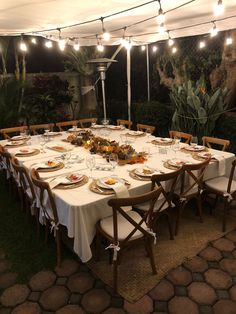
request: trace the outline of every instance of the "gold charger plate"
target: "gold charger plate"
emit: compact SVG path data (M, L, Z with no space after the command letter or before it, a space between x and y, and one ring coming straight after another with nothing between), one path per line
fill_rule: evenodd
M87 182L88 184L89 179L85 174L83 178L81 181L80 181L76 183L66 184L60 184L53 189L64 189L62 190L72 189L85 185Z
M40 150L38 149L34 149L36 150L31 153L26 154L22 153L16 153L15 156L18 157L28 157L36 155L40 153Z
M162 146L168 146L173 144L173 140L168 142L163 142L155 140L151 140L153 141L149 142L155 145Z
M7 145L3 146L9 149L10 148L14 148L21 147L27 145L27 141L24 141L26 142L16 145L11 145L5 144Z
M58 166L57 166L50 168L38 168L37 171L40 172L51 172L59 170L63 168L64 167L64 163L63 162L59 162Z
M181 168L182 166L181 167L175 166L169 164L168 161L165 161L163 164L165 168L172 170L177 170Z
M135 172L136 168L130 171L129 172L130 177L136 180L143 181L150 181L151 179L151 177L144 177L138 176Z
M183 147L180 149L180 150L185 153L191 154L195 154L201 152L205 152L209 150L205 147L203 150L199 151L194 151L188 150Z
M196 153L192 155L193 160L194 159L202 162L207 160L208 159L200 156L199 157ZM217 162L217 160L213 158L211 158L210 162Z

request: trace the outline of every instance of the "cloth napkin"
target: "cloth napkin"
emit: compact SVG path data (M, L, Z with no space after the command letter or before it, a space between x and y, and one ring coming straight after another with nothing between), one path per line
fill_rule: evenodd
M212 157L213 158L217 160L218 162L218 168L219 176L221 176L225 175L226 171L226 161L224 157L224 156L217 154L213 154Z
M115 191L117 198L126 198L130 197L129 192L127 188L124 183L120 183L118 184L117 184L113 187L111 188ZM127 212L128 211L132 210L132 206L126 206L121 208L123 209L123 210Z

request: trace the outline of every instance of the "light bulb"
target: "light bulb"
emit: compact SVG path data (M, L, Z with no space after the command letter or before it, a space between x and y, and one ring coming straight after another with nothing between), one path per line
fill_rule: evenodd
M159 13L157 17L157 22L159 25L164 23L165 21L165 16L162 11L163 10L159 10Z
M226 40L226 45L230 45L234 42L233 41L232 37L227 37Z
M164 34L166 30L164 24L165 23L161 23L158 28L158 32L163 35Z
M37 42L36 38L33 37L31 40L31 41L33 44L37 44Z
M214 25L210 32L211 36L211 37L215 37L218 33L218 28L217 30L216 25Z
M142 45L141 48L142 51L145 51L146 48L145 45Z
M104 46L102 44L98 44L97 46L97 50L100 52L103 52L104 50Z
M27 47L25 43L25 42L22 41L20 44L20 49L21 51L26 52L27 51Z
M168 44L170 47L174 45L174 40L173 40L170 38L169 37Z
M152 51L155 52L158 50L157 46L153 46Z
M53 43L52 45L52 41L48 40L45 42L45 46L50 49L51 47L52 49Z
M172 48L172 52L174 55L177 51L177 48L175 47Z
M123 47L125 47L127 40L125 38L121 38L120 43Z
M109 33L105 31L103 34L103 38L105 41L109 41L110 39L110 33Z
M204 48L206 45L204 41L200 41L199 46L200 49Z
M73 46L73 47L75 51L79 51L80 47L80 44L79 43L75 43Z
M60 50L63 51L64 51L65 47L65 40L63 39L59 39L58 44Z
M217 6L216 4L214 7L214 15L217 16L222 15L224 12L224 6L222 2L222 0L218 0Z
M128 42L126 39L126 42L124 46L127 50L130 50L131 49L133 45L131 41L129 40Z

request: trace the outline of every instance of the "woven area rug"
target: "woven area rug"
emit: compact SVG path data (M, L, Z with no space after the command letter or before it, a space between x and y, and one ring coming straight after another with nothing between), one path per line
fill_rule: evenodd
M118 291L120 295L130 302L135 302L157 285L161 278L163 278L171 269L176 267L185 261L185 260L194 256L202 249L206 246L208 242L216 239L222 236L221 227L221 215L217 216L211 216L208 214L204 214L204 223L199 223L199 217L195 216L189 209L188 216L182 218L180 223L179 233L173 241L169 240L168 226L165 217L160 222L158 226L158 239L157 243L154 247L155 260L157 269L157 275L152 275L151 267L145 251L144 246L136 247L124 252L118 275ZM112 265L110 265L107 251L102 252L101 247L101 260L98 262L93 259L87 263L88 267L105 283L112 286ZM227 232L236 227L236 217L234 216L228 220L227 228Z

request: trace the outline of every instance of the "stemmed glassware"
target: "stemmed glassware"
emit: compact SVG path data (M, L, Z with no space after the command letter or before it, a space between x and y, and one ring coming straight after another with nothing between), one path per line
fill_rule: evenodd
M65 161L65 168L67 168L67 169L71 167L69 162L71 157L71 152L67 152L64 157Z
M43 136L41 136L40 141L40 145L41 149L40 150L41 153L45 153L45 150L44 150L46 142L46 138Z
M92 170L95 166L95 157L93 156L87 156L86 159L86 164L87 166L90 170L90 176L91 180L93 178L92 175Z
M190 143L192 147L193 145L193 147L197 146L198 142L198 140L197 136L193 136Z
M177 154L177 151L179 151L180 147L180 139L177 137L175 137L174 140L173 149L175 153L175 158Z
M145 164L146 164L150 154L150 147L146 146L142 148L142 152L144 153L146 158L145 159Z
M116 165L117 167L118 161L118 155L114 153L111 153L109 157L109 162L111 165L113 169L114 172Z
M146 134L148 138L148 141L150 137L152 133L152 132L150 128L147 128L146 130Z

